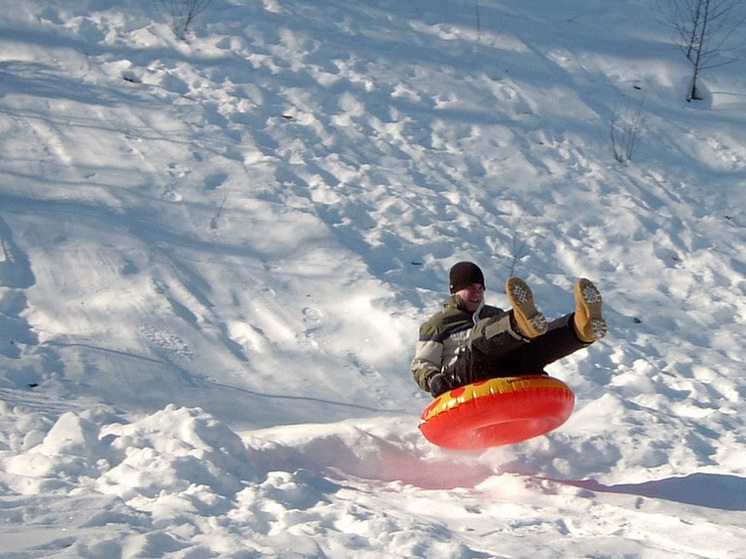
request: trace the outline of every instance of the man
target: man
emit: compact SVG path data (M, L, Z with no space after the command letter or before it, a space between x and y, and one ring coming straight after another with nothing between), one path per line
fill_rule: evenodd
M416 352L410 368L418 385L435 397L453 388L489 378L538 374L544 374L545 366L591 344L607 334L607 326L602 314L602 298L596 286L586 278L577 279L574 289L576 306L574 312L549 323L536 307L531 289L524 281L516 277L509 277L506 283L506 293L513 309L508 311L484 304L485 281L482 270L473 262L459 262L452 267L449 275L451 296L445 301L443 309L421 325Z

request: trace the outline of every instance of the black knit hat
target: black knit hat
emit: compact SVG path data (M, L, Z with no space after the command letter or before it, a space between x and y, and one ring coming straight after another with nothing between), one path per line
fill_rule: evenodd
M450 287L450 293L454 293L464 288L473 283L480 284L484 287L484 276L482 270L475 264L471 262L459 262L450 269L449 279Z

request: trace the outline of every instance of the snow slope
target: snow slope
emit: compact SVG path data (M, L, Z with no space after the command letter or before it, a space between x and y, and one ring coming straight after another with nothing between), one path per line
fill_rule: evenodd
M740 557L746 533L746 381L741 373L746 341L746 62L704 73L703 102L684 102L690 68L652 2L523 0L213 0L182 40L175 36L166 3L137 0L0 0L0 441L0 557L65 557ZM431 398L415 386L408 371L419 323L438 308L445 294L448 268L460 259L475 259L486 272L489 303L506 307L501 283L513 271L529 281L546 316L570 311L574 277L590 276L604 292L610 336L549 369L577 392L576 412L564 426L543 438L479 452L453 452L432 447L417 431L419 413ZM640 145L626 165L612 157L611 123L641 124Z

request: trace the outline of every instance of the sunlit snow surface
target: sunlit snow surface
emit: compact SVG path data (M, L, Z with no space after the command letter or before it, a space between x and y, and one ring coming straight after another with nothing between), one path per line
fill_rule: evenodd
M741 557L746 536L746 383L743 367L746 327L746 64L740 62L702 74L703 101L684 102L692 70L655 3L533 0L213 0L180 41L163 3L146 0L0 0L0 508L1 558L418 557ZM576 413L558 431L524 443L477 452L444 451L425 441L416 427L430 398L415 385L408 370L420 322L438 309L447 291L447 269L462 258L477 261L487 276L487 302L506 307L502 284L512 271L530 282L540 309L550 318L571 311L574 278L589 276L603 292L610 333L605 340L549 368L577 393ZM639 145L626 165L614 160L610 132L612 123L640 124Z

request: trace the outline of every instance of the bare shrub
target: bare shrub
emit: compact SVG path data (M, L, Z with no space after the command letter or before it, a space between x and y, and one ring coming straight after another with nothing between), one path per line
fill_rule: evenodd
M610 137L613 156L618 162L626 164L631 160L633 155L646 133L645 117L643 113L644 96L636 104L626 101L621 111L615 107L610 120Z
M687 101L702 99L698 86L699 79L703 70L729 64L737 60L741 54L740 50L744 44L743 37L740 32L746 19L743 0L668 0L669 6L668 20L678 35L679 45L693 66L692 78L686 96Z
M196 17L206 9L212 0L157 0L157 2L172 19L173 30L176 36L182 40L186 40L188 34L192 23Z

